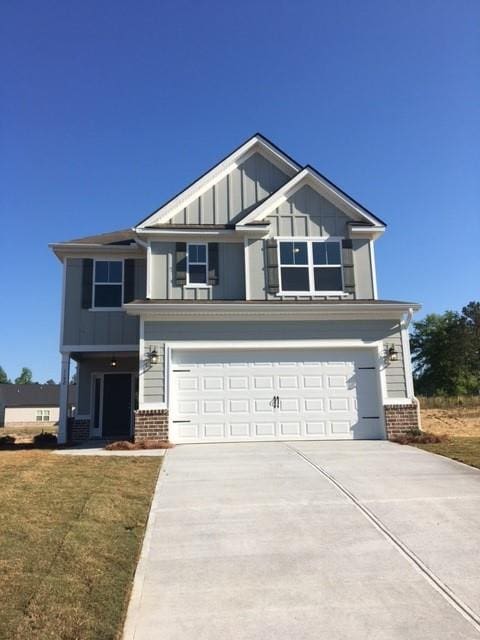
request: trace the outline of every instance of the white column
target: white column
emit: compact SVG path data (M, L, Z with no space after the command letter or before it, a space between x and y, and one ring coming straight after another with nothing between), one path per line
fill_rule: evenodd
M68 404L68 394L70 375L70 352L62 353L61 367L60 390L59 422L58 433L58 443L62 444L66 443L67 437Z

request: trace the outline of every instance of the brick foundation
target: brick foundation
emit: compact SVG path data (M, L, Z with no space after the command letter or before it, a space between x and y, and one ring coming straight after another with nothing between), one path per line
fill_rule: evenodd
M89 439L90 433L90 419L80 419L78 420L72 419L69 425L68 439L75 443L78 442L82 442Z
M134 441L135 442L154 439L168 441L168 409L162 409L160 410L139 410L135 411L135 418Z
M385 423L387 438L391 440L414 430L419 430L421 425L420 425L418 413L417 404L413 403L414 404L403 405L399 404L387 405L384 406L385 418Z

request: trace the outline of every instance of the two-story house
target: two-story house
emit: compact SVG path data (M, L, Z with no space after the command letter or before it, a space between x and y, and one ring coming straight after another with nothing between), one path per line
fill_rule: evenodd
M366 439L390 437L399 431L419 427L413 388L407 327L418 304L378 299L373 243L385 232L385 223L308 165L303 167L258 133L185 189L131 229L50 245L63 264L63 289L61 341L63 387L59 440L67 440L67 388L71 358L78 364L77 413L70 436L75 441L90 438L167 438L176 443L292 439Z

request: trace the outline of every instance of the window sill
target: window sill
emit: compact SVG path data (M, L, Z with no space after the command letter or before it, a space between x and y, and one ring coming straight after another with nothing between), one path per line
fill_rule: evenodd
M329 296L346 297L350 294L342 291L317 291L313 292L309 291L286 291L284 292L279 292L275 295L279 297L294 296L313 296L311 297Z
M111 312L113 311L120 312L124 311L122 307L95 307L97 308L92 308L88 309L88 311L93 312Z
M184 289L211 289L212 287L212 285L197 283L199 284L190 284L184 285Z

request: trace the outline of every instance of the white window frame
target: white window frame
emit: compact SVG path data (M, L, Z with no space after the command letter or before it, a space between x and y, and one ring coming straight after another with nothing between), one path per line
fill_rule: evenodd
M49 422L50 420L50 409L37 409L36 412L36 422L40 423L45 422Z
M92 289L92 305L91 309L95 311L117 311L122 310L124 295L124 269L125 271L124 259L96 258L95 257L93 266ZM95 304L95 285L113 285L117 286L121 284L121 302L120 306L110 307L97 307ZM121 271L122 269L121 281L117 283L96 281L96 262L117 262L121 263Z
M208 243L202 242L192 242L187 244L187 248L186 281L186 287L191 288L211 288L212 285L208 284L209 271L208 250ZM195 265L205 265L206 269L206 283L191 283L189 270L190 268L190 264ZM205 262L190 261L190 246L204 246L206 254Z
M277 241L277 257L278 267L279 289L277 296L303 296L307 295L314 296L347 296L344 290L344 280L342 254L342 237L302 237L282 236L273 238ZM282 291L282 285L281 270L282 266L297 268L297 267L308 268L309 286L309 290L301 291ZM337 291L315 290L314 267L329 268L340 268L342 283L342 289ZM340 264L330 265L314 265L313 260L313 243L319 242L337 242L340 247ZM307 265L282 265L281 261L280 242L307 243Z

